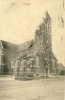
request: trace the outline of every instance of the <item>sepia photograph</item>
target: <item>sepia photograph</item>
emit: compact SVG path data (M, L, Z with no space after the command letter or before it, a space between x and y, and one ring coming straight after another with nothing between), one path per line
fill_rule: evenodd
M65 0L0 0L0 100L65 100Z

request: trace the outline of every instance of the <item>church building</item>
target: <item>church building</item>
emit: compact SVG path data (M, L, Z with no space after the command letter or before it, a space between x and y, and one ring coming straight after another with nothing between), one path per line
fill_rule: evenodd
M27 42L20 45L9 43L1 40L0 43L0 74L2 74L6 73L10 74L10 70L11 72L12 70L18 75L33 73L38 74L43 74L49 76L47 75L53 74L57 74L58 70L57 65L57 60L52 51L52 42L51 27L51 18L47 11L45 15L46 15L44 19L43 17L43 21L38 27L35 31L35 39Z

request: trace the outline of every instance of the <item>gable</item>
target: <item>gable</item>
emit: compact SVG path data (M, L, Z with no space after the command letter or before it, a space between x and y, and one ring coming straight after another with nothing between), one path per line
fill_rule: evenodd
M12 51L17 50L17 45L12 43L1 40L1 41L3 48L3 49L10 50Z

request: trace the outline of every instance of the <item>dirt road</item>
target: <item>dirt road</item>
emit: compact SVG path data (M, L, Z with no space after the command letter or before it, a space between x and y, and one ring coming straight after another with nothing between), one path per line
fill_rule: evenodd
M11 79L7 80L6 78L6 81L4 77L2 81L2 78L0 78L1 79L0 82L0 100L64 100L64 85L65 81L62 77L62 80L61 78L57 79L45 79L35 80L29 81L25 81L11 80L13 79L9 80Z

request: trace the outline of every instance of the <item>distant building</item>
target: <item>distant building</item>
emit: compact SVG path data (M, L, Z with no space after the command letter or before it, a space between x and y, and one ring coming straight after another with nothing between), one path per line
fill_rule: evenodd
M59 68L58 66L58 71L59 75L65 75L65 66L61 63L58 64Z
M35 39L28 42L24 43L20 45L16 45L8 43L7 44L4 40L4 44L3 41L0 41L0 61L1 59L0 64L0 73L9 72L10 69L14 70L14 72L18 74L29 73L29 72L32 73L40 74L40 73L48 76L50 74L57 74L58 71L56 70L58 70L57 65L57 60L53 53L52 52L52 43L51 28L51 18L49 14L47 13L49 12L46 12L46 16L43 20L43 24L42 22L38 27L38 29L36 29L35 34Z

